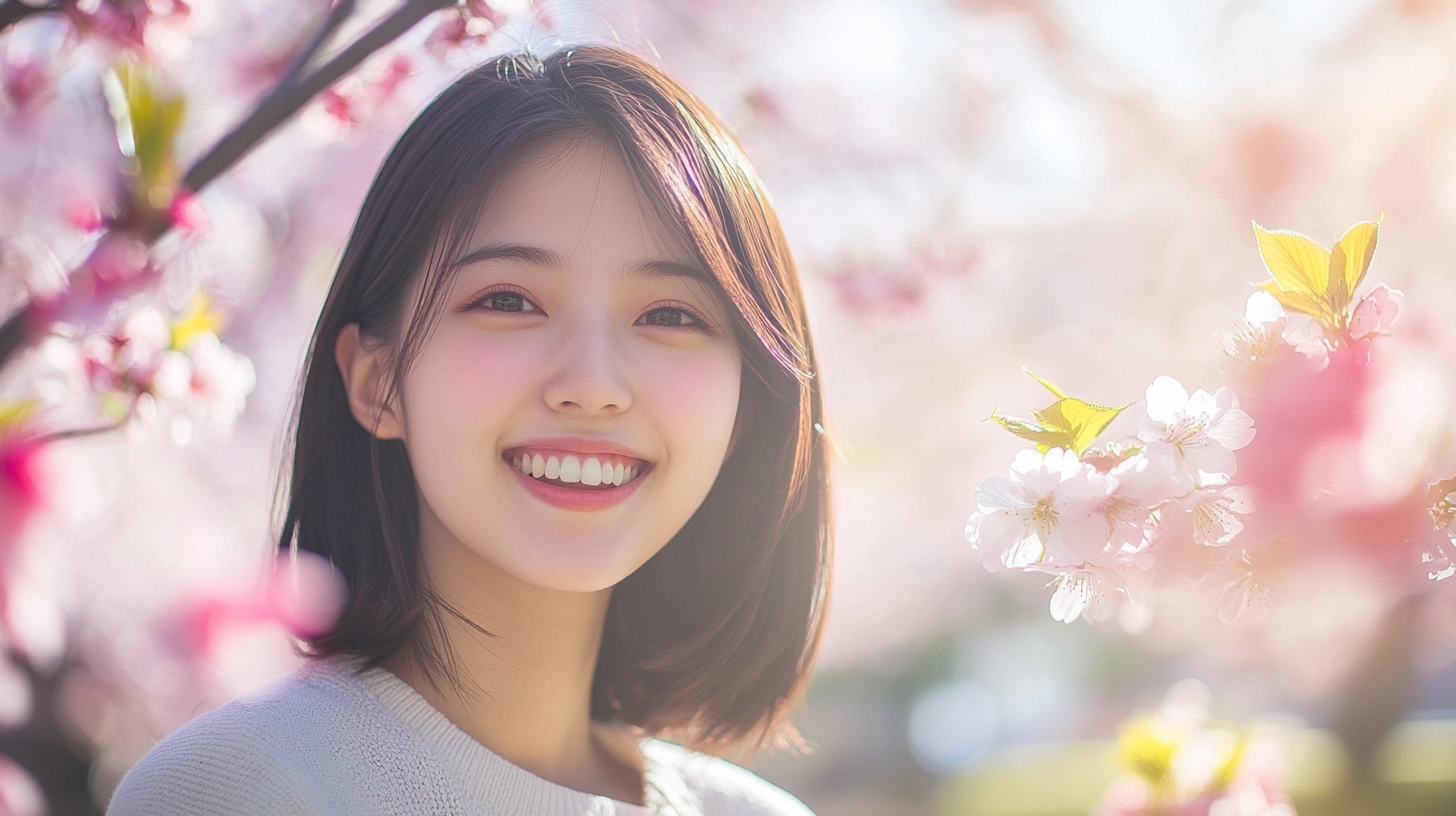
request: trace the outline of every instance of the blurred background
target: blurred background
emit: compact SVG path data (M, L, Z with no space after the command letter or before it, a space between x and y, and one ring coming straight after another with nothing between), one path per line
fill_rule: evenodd
M997 409L1017 416L1048 401L1023 364L1080 397L1113 405L1134 401L1159 373L1211 390L1225 382L1214 332L1236 323L1253 284L1266 279L1249 222L1301 231L1328 246L1352 223L1384 217L1370 278L1406 292L1396 356L1413 375L1389 400L1412 408L1427 428L1450 423L1456 341L1456 3L1433 0L638 0L500 2L500 27L445 42L428 20L344 79L199 196L208 225L159 248L160 261L201 284L224 315L222 341L251 360L256 382L235 425L179 444L176 435L137 427L49 444L43 465L53 487L15 548L7 600L19 670L33 682L32 716L0 735L0 748L44 788L53 814L97 812L124 771L157 739L193 715L287 670L296 662L276 615L224 614L268 555L277 471L304 348L357 207L385 151L424 103L468 65L494 52L590 41L614 42L656 60L728 118L772 191L805 276L836 448L837 549L833 596L819 669L795 721L814 751L757 756L750 766L822 814L1068 815L1091 812L1119 771L1118 724L1155 709L1179 680L1198 680L1216 720L1282 734L1282 783L1300 814L1456 814L1456 582L1392 580L1347 554L1311 555L1261 604L1225 624L1200 600L1168 599L1141 625L1058 623L1048 616L1046 576L988 574L963 535L979 481L1003 474L1022 442L983 420ZM67 19L36 16L0 33L0 302L14 304L46 269L72 267L88 249L84 212L112 195L117 146L98 78L107 49L70 43ZM194 157L254 104L327 4L195 1L173 18L159 11L140 45L190 101L176 150ZM37 381L12 365L0 394L19 394ZM357 32L395 3L361 2Z

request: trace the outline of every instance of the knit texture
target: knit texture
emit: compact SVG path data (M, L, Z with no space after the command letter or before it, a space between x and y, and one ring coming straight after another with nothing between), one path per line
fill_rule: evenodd
M192 720L159 743L123 778L108 807L107 816L206 816L228 814L332 815L345 816L437 814L575 816L814 816L798 799L732 763L652 738L637 740L646 785L644 805L631 804L554 784L504 760L463 732L398 677L381 667L358 672L356 661L337 658L313 661L288 676Z

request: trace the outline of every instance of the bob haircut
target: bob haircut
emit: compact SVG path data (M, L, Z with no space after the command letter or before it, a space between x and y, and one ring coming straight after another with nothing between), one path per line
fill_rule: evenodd
M734 444L702 505L662 550L613 589L592 689L591 716L681 738L706 752L802 744L785 717L802 693L818 647L828 592L829 500L819 384L796 267L767 192L723 122L691 93L647 62L614 48L578 47L541 59L526 55L505 56L476 68L441 93L414 121L385 160L363 203L314 332L295 421L291 480L279 546L318 552L343 573L349 591L333 629L304 643L310 655L352 654L375 666L407 645L430 683L459 679L442 637L442 615L450 614L487 633L433 595L419 564L419 497L403 442L377 439L355 420L332 352L341 329L356 321L366 344L389 347L386 391L393 394L432 327L451 274L493 183L523 150L559 138L598 138L620 152L646 198L699 256L707 283L730 311L744 369Z

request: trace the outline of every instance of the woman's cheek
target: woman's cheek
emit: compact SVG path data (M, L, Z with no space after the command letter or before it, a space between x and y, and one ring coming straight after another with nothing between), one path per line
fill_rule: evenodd
M503 419L527 397L527 386L540 365L531 344L517 338L440 332L418 360L409 375L408 389L420 420L449 424L452 434L464 433L493 444L505 429ZM437 425L436 431L447 432L445 428Z
M644 389L649 393L638 395L638 399L650 400L655 418L668 437L669 449L703 457L705 470L715 476L722 461L736 416L740 387L741 365L731 349L713 349L712 353L664 354L650 366Z

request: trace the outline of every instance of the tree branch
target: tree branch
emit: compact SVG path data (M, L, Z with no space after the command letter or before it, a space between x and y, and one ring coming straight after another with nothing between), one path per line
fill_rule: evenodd
M355 0L338 0L278 84L258 105L250 115L217 143L189 169L183 180L184 188L195 193L230 168L277 127L301 109L309 100L433 12L455 5L457 0L409 0L325 64L306 76L299 78L310 59L353 11ZM0 325L0 369L29 342L33 324L42 322L43 312L35 303L27 301ZM28 6L13 0L0 0L0 28L32 14L61 10L61 0L39 7ZM149 223L141 225L139 238L150 245L164 234L170 223ZM117 223L133 223L124 214Z
M324 20L310 38L294 56L284 72L279 86L291 85L306 68L311 60L348 17L352 15L356 5L355 0L336 0L333 4Z
M62 8L60 0L55 0L40 6L31 6L16 0L4 0L0 5L0 32L14 24L26 18L37 14L61 12Z
M195 193L242 158L271 131L298 111L313 97L356 67L365 59L395 39L431 13L456 4L453 0L408 0L405 4L317 70L292 82L282 81L255 109L252 114L221 140L189 169L183 182L185 188Z

